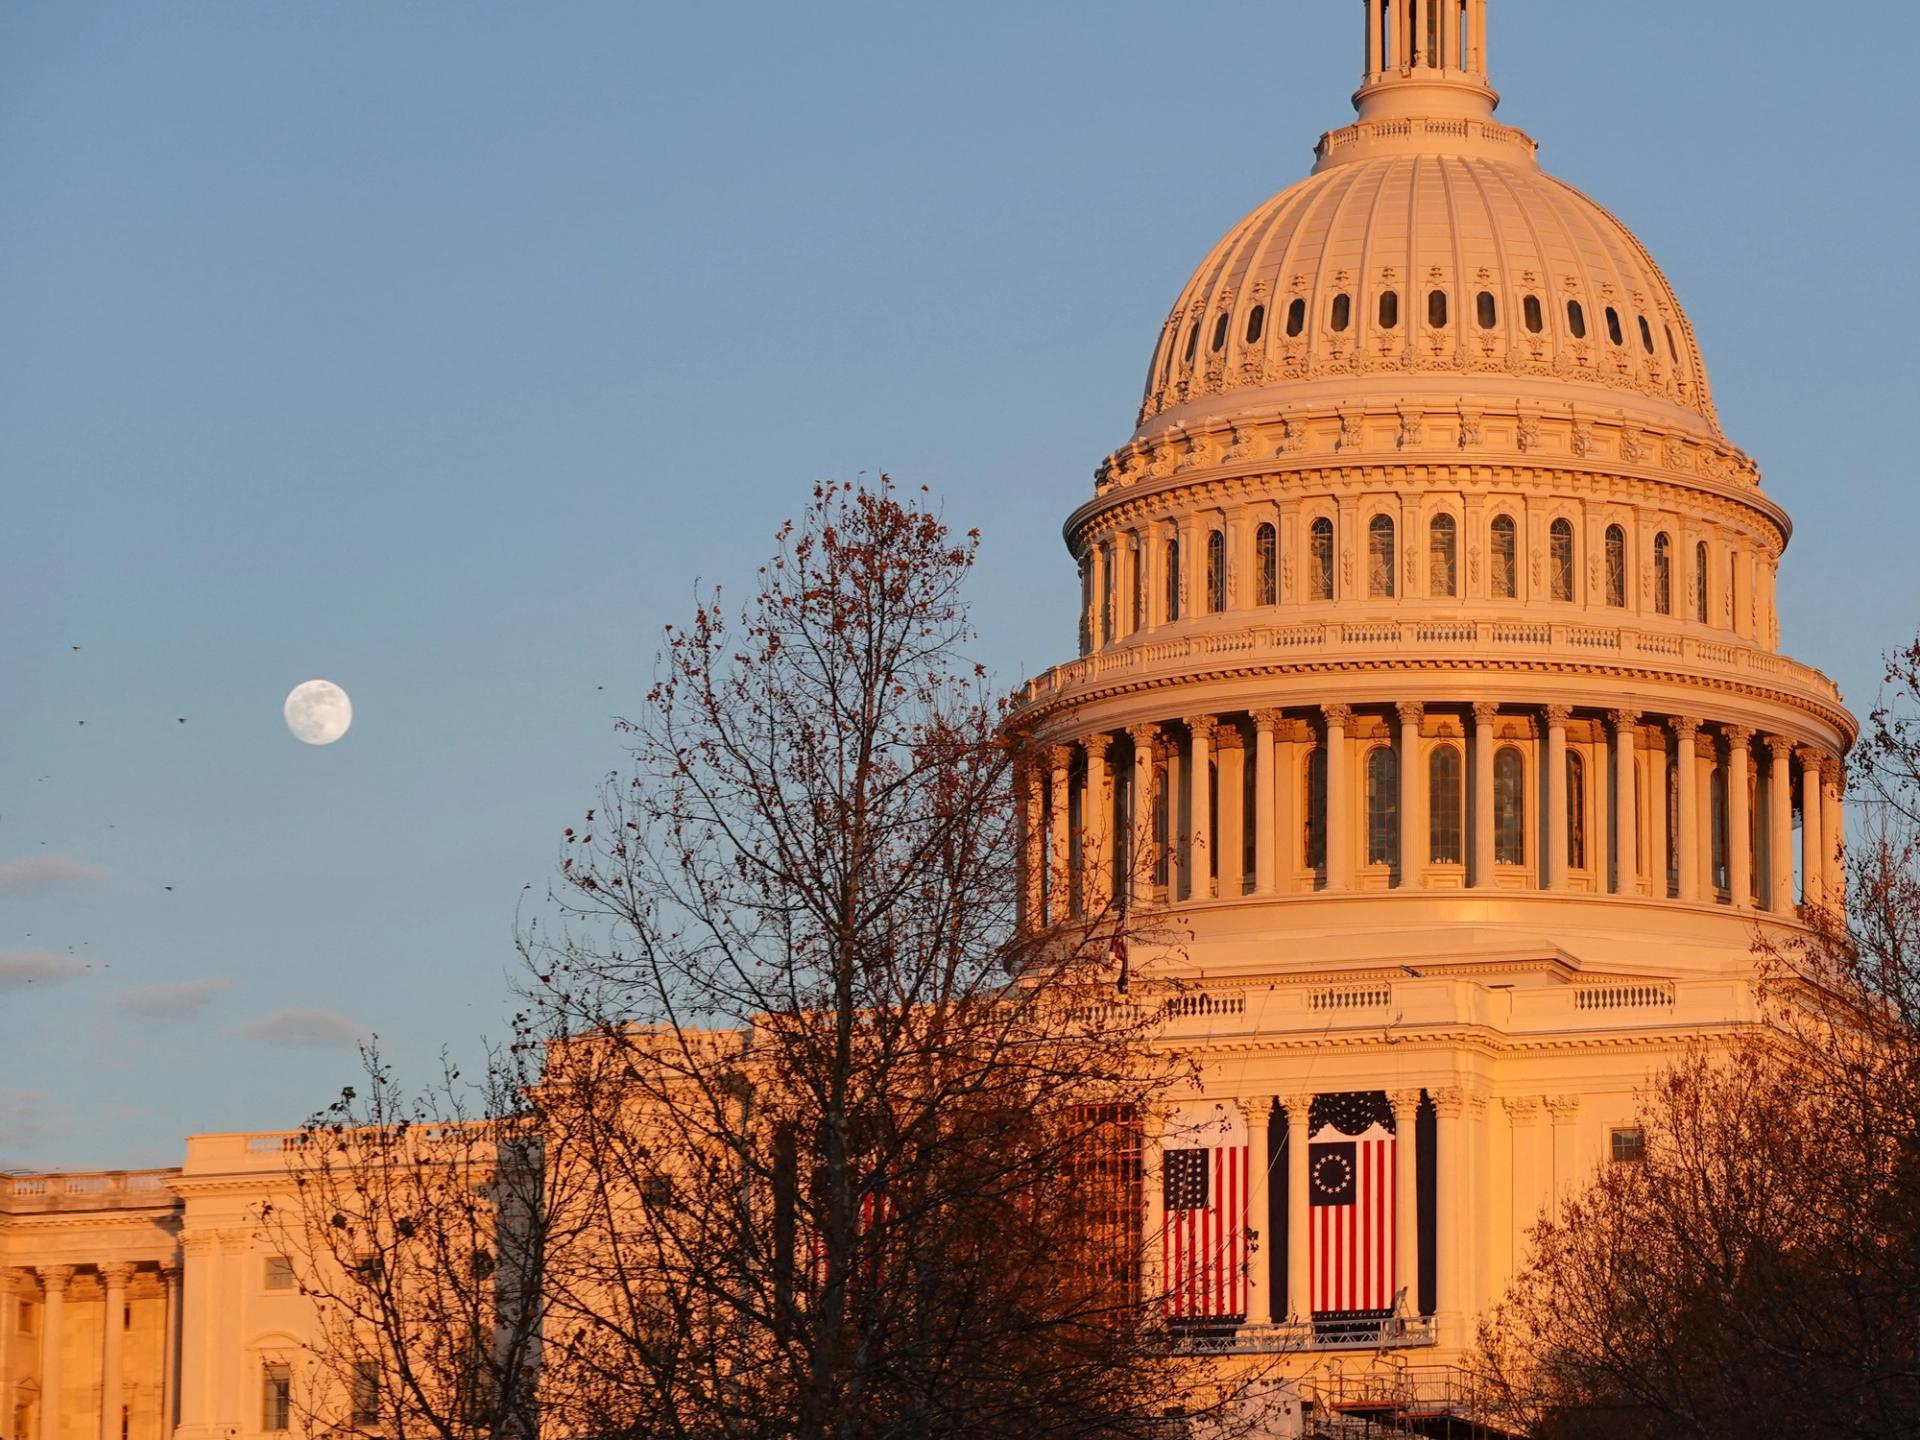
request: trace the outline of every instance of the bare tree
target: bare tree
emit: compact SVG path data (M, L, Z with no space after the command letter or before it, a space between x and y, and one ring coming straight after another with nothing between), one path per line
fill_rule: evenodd
M1886 694L1855 757L1855 810L1861 836L1847 857L1848 888L1842 905L1809 913L1804 936L1757 947L1770 1025L1730 1054L1699 1053L1663 1076L1647 1098L1645 1162L1606 1168L1588 1191L1534 1231L1534 1258L1482 1336L1487 1363L1509 1402L1542 1437L1912 1434L1920 1411L1920 843L1920 642L1889 659Z

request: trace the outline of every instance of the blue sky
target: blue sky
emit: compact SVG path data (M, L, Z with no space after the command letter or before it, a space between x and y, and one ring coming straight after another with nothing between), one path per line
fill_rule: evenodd
M1319 131L1346 122L1360 57L1359 7L1346 0L995 0L967 5L180 3L17 0L0 11L0 995L0 1165L131 1166L173 1162L183 1133L291 1125L352 1078L351 1035L374 1028L410 1071L500 1025L516 904L545 883L559 832L621 755L609 721L641 702L660 625L685 614L700 582L743 579L815 480L883 469L940 492L952 519L986 534L976 598L983 656L1008 683L1071 652L1075 587L1058 528L1129 425L1159 321L1192 266L1236 218L1305 172ZM1920 627L1913 549L1920 499L1902 458L1920 367L1913 158L1920 9L1894 5L1814 26L1802 7L1619 0L1603 9L1494 0L1491 59L1506 118L1540 138L1546 164L1632 224L1667 270L1702 335L1724 423L1799 523L1780 591L1787 650L1834 673L1859 710L1871 703L1880 652ZM352 692L356 726L338 746L302 747L279 721L285 691L320 675Z

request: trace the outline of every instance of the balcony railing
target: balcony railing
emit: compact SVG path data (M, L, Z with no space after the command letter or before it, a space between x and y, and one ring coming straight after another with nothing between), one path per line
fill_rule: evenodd
M1176 1336L1176 1349L1185 1354L1260 1354L1421 1348L1438 1344L1433 1323L1427 1318L1391 1317L1384 1319L1355 1320L1347 1319L1306 1322L1284 1322L1258 1326L1225 1324L1214 1330L1195 1330Z

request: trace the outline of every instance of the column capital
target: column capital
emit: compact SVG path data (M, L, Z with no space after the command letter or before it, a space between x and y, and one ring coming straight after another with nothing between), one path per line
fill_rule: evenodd
M1771 755L1773 763L1782 764L1789 762L1794 749L1794 742L1788 737L1770 734L1764 737L1764 742Z
M1404 1088L1387 1091L1387 1095L1391 1107L1397 1120L1406 1117L1411 1117L1417 1113L1422 1093L1420 1088Z
M1258 1094L1241 1098L1240 1105L1249 1125L1267 1126L1270 1122L1271 1112L1279 1098L1270 1094Z
M1140 724L1127 727L1127 733L1137 749L1145 749L1150 751L1159 745L1162 734L1161 727L1157 724Z
M1314 1097L1311 1093L1292 1093L1279 1097L1285 1110L1289 1128L1299 1127L1303 1129L1309 1124L1311 1103Z
M124 1289L132 1277L135 1269L133 1264L125 1262L111 1262L98 1265L99 1272L108 1289Z
M1812 746L1801 746L1796 749L1796 756L1804 768L1817 774L1824 774L1826 758L1820 750Z
M1544 1097L1545 1107L1552 1115L1556 1124L1567 1122L1577 1116L1581 1108L1582 1100L1578 1094L1563 1094Z
M1516 1125L1531 1125L1538 1120L1541 1108L1541 1098L1537 1096L1511 1096L1502 1098L1501 1102L1511 1122Z
M1196 740L1210 740L1219 728L1218 718L1210 713L1189 717L1186 722L1190 732Z
M1057 771L1070 768L1073 756L1072 746L1067 744L1056 744L1046 747L1045 756L1050 769Z
M1700 730L1701 722L1693 717L1685 716L1673 716L1670 722L1676 736L1682 747L1694 740Z
M76 1272L77 1267L69 1265L36 1266L37 1273L43 1289L48 1295L64 1295Z
M1236 751L1245 749L1244 737L1238 726L1232 723L1218 723L1212 731L1211 736L1215 749L1221 751Z
M1403 701L1397 703L1395 707L1396 713L1402 726L1418 726L1423 722L1425 714L1425 706L1423 702L1413 701Z
M210 1231L194 1231L182 1234L179 1241L183 1254L188 1258L212 1256L217 1251L219 1240L217 1232Z
M1572 717L1573 707L1565 704L1556 704L1545 707L1544 712L1550 729L1564 730Z
M1497 702L1485 701L1478 701L1473 703L1472 710L1476 725L1492 725L1498 717L1500 712L1500 706Z
M1320 706L1325 723L1330 727L1345 729L1352 725L1354 717L1353 708L1344 704L1329 704Z
M1845 761L1836 755L1827 755L1821 764L1821 771L1823 778L1834 785L1839 789L1844 790L1846 768Z
M1749 747L1755 733L1752 728L1738 725L1729 725L1722 728L1731 748L1742 749Z
M176 1287L180 1283L182 1276L182 1266L175 1262L164 1262L158 1268L157 1273L163 1285L168 1288Z
M1106 760L1115 739L1110 733L1102 731L1094 733L1084 738L1082 742L1089 759Z
M1264 734L1277 734L1285 722L1284 712L1277 709L1262 709L1251 713L1258 732Z
M1641 718L1638 711L1622 708L1609 711L1609 721L1617 733L1631 731L1637 727Z
M1443 1087L1428 1091L1438 1117L1447 1118L1459 1118L1465 1114L1467 1106L1467 1095L1463 1088L1457 1087Z

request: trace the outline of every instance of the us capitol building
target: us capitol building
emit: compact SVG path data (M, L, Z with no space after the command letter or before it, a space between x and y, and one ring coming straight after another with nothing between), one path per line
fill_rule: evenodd
M1029 927L1107 911L1180 931L1177 955L1132 952L1143 995L1157 971L1179 976L1167 1033L1205 1057L1205 1085L1152 1123L1143 1200L1153 1275L1175 1328L1226 1351L1276 1353L1316 1406L1433 1404L1524 1255L1526 1228L1598 1167L1639 1156L1636 1091L1686 1047L1755 1025L1755 939L1792 937L1807 910L1840 898L1841 766L1857 728L1826 676L1779 653L1775 581L1791 525L1718 421L1696 333L1661 271L1635 236L1597 203L1541 169L1532 137L1495 119L1485 0L1365 0L1365 69L1354 123L1321 136L1312 172L1233 227L1187 280L1152 347L1136 431L1104 461L1064 533L1081 575L1080 655L1021 688L1014 722L1042 759L1022 776ZM236 1440L287 1425L278 1391L313 1321L250 1216L284 1173L283 1135L193 1137L180 1170L0 1178L0 1436L25 1440Z

